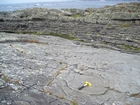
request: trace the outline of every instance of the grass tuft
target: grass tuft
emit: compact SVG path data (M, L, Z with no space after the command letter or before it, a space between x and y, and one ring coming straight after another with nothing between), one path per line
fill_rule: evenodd
M44 90L44 92L50 95L52 95L52 92L49 90Z
M78 105L78 103L74 100L71 101L72 105Z
M60 99L66 99L62 96L57 97Z
M125 50L134 51L140 52L140 48L132 46L120 44L119 47Z
M57 77L60 73L61 75L61 70L58 70L56 73Z
M122 27L126 28L124 27L128 28L126 27L130 27L132 26L128 23L124 23L120 24L120 27L124 28Z
M84 16L77 14L75 14L70 17L77 18L83 18Z
M8 76L4 75L3 74L3 78L5 82L10 82L10 78Z
M13 82L16 84L20 84L19 80L17 80Z

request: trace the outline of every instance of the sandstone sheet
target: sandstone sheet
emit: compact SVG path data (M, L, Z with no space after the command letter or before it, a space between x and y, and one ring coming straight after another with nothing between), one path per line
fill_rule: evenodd
M121 53L121 52L103 48L94 48L85 44L81 42L77 42L68 40L62 38L51 36L42 35L38 36L37 35L21 34L16 34L0 33L0 104L3 105L140 105L140 58L139 54L133 54ZM80 86L84 85L85 81L92 83L92 87L86 87L81 90L77 90Z

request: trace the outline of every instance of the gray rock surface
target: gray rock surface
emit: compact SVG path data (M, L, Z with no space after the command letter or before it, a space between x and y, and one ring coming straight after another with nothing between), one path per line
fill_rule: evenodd
M85 43L72 41L57 37L51 36L40 35L40 36L35 35L23 34L16 34L0 33L0 97L0 104L3 105L139 105L140 101L140 58L139 54L133 54L121 53L121 52L103 48L94 48ZM86 87L82 90L78 90L78 87L84 85L85 81L89 81L93 85L90 87Z
M140 3L125 3L123 4L119 4L112 6L107 6L100 8L88 8L84 10L80 9L63 9L59 10L55 9L37 8L27 9L14 11L12 12L0 12L0 31L3 32L23 33L42 34L54 34L60 36L60 34L66 36L70 35L84 41L89 43L89 42L94 46L98 47L102 47L120 50L127 52L140 53Z

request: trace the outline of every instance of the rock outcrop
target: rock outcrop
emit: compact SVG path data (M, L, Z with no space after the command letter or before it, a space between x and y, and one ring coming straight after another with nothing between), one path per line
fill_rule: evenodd
M94 48L91 46L89 46L85 43L72 41L57 37L51 36L42 35L38 36L36 35L22 34L16 34L0 33L0 90L0 105L139 105L140 101L140 70L140 56L138 55L122 53L118 51L114 51L109 49L99 48ZM79 87L83 85L86 80L92 83L92 87L86 87L82 90L78 90Z
M0 31L8 32L23 33L45 34L55 34L72 35L77 38L84 41L89 43L90 42L93 46L100 47L106 47L110 48L124 51L128 52L132 52L139 53L140 51L140 3L127 3L123 4L119 4L112 6L107 6L100 8L88 8L84 10L78 9L63 9L59 10L55 9L37 8L13 11L14 12L1 12L0 15Z

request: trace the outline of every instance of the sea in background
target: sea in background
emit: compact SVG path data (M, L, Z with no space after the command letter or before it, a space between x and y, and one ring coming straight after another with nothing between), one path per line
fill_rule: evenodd
M27 3L11 4L0 4L0 12L8 12L17 10L21 10L27 8L32 8L37 7L41 8L56 9L71 8L85 9L86 8L98 8L102 7L106 5L114 5L120 3L124 3L135 2L133 1L138 2L140 2L139 0L120 0L110 1L112 0L108 1L104 0L96 1L84 0L82 1L75 0L71 1L66 1L50 2L43 2Z

